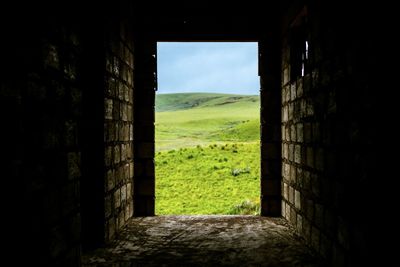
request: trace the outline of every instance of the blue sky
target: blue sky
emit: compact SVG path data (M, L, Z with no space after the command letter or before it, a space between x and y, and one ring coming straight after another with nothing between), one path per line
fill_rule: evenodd
M236 42L193 42L189 43L177 42L158 42L157 47L158 93L197 92L211 92L255 95L259 94L258 60L257 56L258 52L258 47L257 43L253 42L240 43Z

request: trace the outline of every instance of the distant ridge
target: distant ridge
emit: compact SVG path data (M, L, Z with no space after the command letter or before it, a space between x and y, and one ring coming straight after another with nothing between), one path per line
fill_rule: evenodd
M156 106L155 108L156 112L173 111L181 110L204 107L208 107L226 105L242 102L259 102L259 96L255 95L246 95L230 94L208 93L173 93L171 94L156 94Z

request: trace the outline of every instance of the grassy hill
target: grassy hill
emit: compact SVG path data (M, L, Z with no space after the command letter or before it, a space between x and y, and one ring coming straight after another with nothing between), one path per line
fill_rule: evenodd
M156 150L159 151L199 145L204 145L214 142L232 142L243 141L247 142L256 141L260 139L259 126L259 107L260 105L258 96L252 96L225 94L199 93L183 93L179 94L161 94L156 96Z
M201 93L183 93L181 94L161 94L156 96L156 154L155 158L156 168L156 214L259 214L260 182L259 178L260 162L259 141L260 137L259 105L259 96Z
M196 108L202 107L223 105L236 103L241 102L251 102L255 103L260 101L258 96L239 95L229 94L205 93L176 93L172 94L156 94L156 112L171 111Z

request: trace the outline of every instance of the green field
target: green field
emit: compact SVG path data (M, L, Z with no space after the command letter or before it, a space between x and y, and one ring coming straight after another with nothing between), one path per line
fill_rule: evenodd
M259 174L260 170L259 133L259 96L253 96L201 93L183 93L181 94L158 94L156 100L156 214L257 214L259 209L260 183Z

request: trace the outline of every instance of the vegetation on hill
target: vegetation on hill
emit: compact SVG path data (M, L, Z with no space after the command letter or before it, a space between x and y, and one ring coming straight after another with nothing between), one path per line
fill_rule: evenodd
M158 94L156 100L156 214L259 214L260 182L259 178L260 162L259 141L260 135L259 128L259 96L253 96L202 93L185 93L181 94Z

